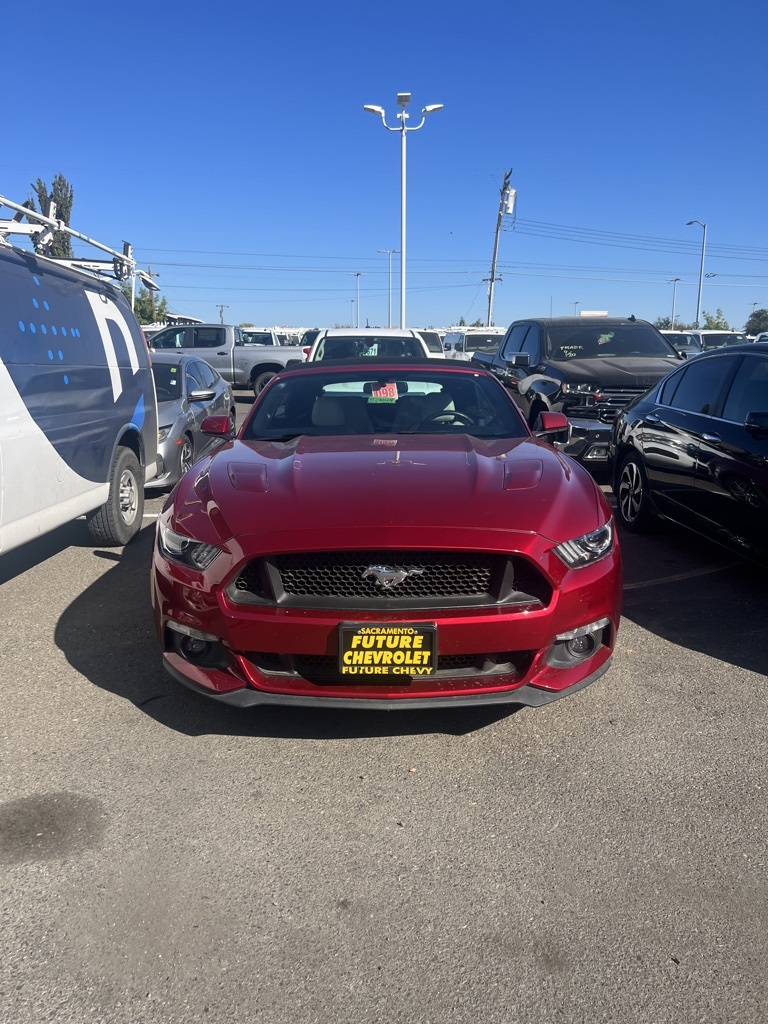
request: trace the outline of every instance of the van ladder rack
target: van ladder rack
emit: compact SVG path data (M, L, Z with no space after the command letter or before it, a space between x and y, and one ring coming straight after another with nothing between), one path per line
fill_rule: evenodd
M112 256L112 260L97 260L45 257L65 266L90 272L97 277L106 276L121 282L131 278L134 285L136 277L149 290L159 291L159 287L148 273L137 268L131 245L127 242L123 242L123 251L119 252L73 229L55 216L56 209L54 201L49 201L47 214L41 214L25 205L18 205L0 194L0 208L4 206L17 212L12 220L0 219L0 244L9 244L8 236L13 235L30 237L38 248L49 246L55 231L61 231ZM20 223L25 216L28 224Z

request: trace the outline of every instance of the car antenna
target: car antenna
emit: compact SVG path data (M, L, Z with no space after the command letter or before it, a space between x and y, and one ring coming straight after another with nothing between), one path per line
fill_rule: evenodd
M636 322L636 318L634 314L630 314L632 315L629 315L628 320L631 322Z

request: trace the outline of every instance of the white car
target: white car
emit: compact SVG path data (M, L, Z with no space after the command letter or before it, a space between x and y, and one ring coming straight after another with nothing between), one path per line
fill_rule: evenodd
M506 332L506 328L488 327L482 328L465 328L449 331L443 339L446 358L470 361L476 351L493 354L497 351L503 337Z
M307 361L373 358L398 359L429 358L433 356L418 331L407 329L349 328L320 330L307 356ZM437 354L437 358L441 358L443 354Z

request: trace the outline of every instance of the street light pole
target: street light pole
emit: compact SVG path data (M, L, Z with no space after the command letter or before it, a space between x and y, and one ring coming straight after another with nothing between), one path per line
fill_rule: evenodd
M682 279L679 278L675 278L668 282L673 284L672 311L670 329L674 330L675 317L676 295L676 287L677 283Z
M573 302L574 308L574 314L573 312L574 318L577 314L577 306L581 303L577 300Z
M383 254L388 254L389 259L388 264L388 328L391 328L391 306L392 284L392 255L401 253L399 250L394 250L385 249L376 251Z
M422 117L420 124L408 127L406 123L409 116L405 109L410 103L411 93L398 93L396 102L402 110L396 116L401 123L399 127L391 127L386 122L386 114L384 108L374 105L364 105L364 110L380 115L385 128L390 131L399 131L401 135L401 226L400 303L400 328L405 327L406 321L406 137L408 132L419 130L424 125L427 114L443 109L443 104L430 104L421 109Z
M355 327L359 329L360 323L360 277L363 276L361 272L351 272L350 276L356 276L356 306Z
M697 220L692 220L687 222L687 226L698 224L703 228L701 258L699 282L696 319L695 327L699 329L700 325L704 272L706 243L707 229L707 224Z

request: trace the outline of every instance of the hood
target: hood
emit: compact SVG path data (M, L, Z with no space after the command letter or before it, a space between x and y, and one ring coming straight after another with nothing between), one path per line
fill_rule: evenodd
M172 425L175 420L182 414L185 400L181 397L180 398L158 402L158 422L159 426L165 426Z
M558 364L564 374L566 380L576 383L597 382L606 387L626 386L639 387L650 387L668 373L680 365L679 361L673 358L632 356L628 357L612 357L569 360Z
M184 478L174 496L174 518L185 532L212 543L258 534L266 548L276 549L265 535L285 536L299 532L312 536L312 543L338 544L341 538L358 547L353 537L364 534L368 543L396 544L410 528L414 537L435 530L456 535L456 544L475 544L478 530L496 532L520 531L540 535L556 542L592 531L610 515L602 495L587 471L536 438L485 441L469 436L401 435L397 437L303 437L291 442L230 442ZM472 532L472 541L459 535Z

